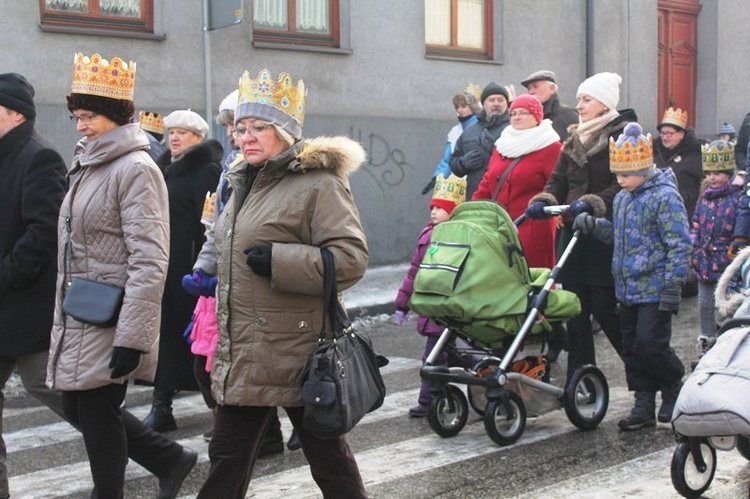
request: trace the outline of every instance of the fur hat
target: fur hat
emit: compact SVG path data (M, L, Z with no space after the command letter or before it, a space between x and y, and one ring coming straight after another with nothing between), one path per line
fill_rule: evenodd
M181 128L193 132L202 137L205 137L209 129L209 125L207 123L201 116L189 109L187 110L179 110L171 112L164 120L164 125L167 130L171 128Z
M537 97L530 94L522 94L514 99L510 107L511 112L515 109L522 108L530 112L534 117L538 125L543 120L544 116L543 104L541 102Z
M34 120L36 116L36 112L33 99L35 92L33 87L24 76L16 73L4 73L0 75L0 105L7 108L23 114L29 120Z
M492 82L487 85L484 88L481 95L481 104L484 104L484 102L489 96L499 94L504 96L508 102L510 100L508 92L506 88L494 82Z
M549 70L540 70L532 73L520 82L524 87L528 89L528 87L531 83L542 80L551 82L556 84L556 77L555 73Z
M457 109L460 105L465 105L469 106L472 110L475 115L481 111L481 106L474 95L469 92L462 92L464 93L455 94L452 100L453 106Z
M576 96L584 94L591 96L602 103L610 110L616 110L619 103L619 86L622 81L621 77L618 73L605 72L594 74L579 85Z

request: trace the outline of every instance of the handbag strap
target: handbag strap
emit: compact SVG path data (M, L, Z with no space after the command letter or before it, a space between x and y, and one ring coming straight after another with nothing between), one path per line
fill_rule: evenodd
M497 197L504 182L507 178L513 169L524 156L519 157L514 159L505 170L499 179L496 187L493 193L492 200L497 202Z
M67 284L67 288L72 284L70 280L70 270L72 258L72 213L74 197L82 180L85 170L84 170L76 180L72 187L68 205L68 212L65 219L66 240L65 245L64 272L64 278L63 282ZM63 292L67 289L64 285L63 287Z
M321 248L321 255L323 263L323 283L324 287L323 302L323 314L321 330L318 341L323 344L326 340L327 335L326 328L327 321L333 333L333 340L346 331L352 326L338 298L335 265L335 256L326 248Z

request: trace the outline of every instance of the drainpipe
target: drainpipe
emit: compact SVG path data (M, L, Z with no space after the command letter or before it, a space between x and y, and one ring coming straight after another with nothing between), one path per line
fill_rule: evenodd
M594 0L586 0L586 32L585 47L586 57L585 66L586 78L594 74Z
M209 24L209 0L203 0L203 46L205 97L205 102L206 122L212 124L212 114L211 91L212 83L211 74L210 51ZM209 125L209 129L206 138L212 138L213 134L213 127Z

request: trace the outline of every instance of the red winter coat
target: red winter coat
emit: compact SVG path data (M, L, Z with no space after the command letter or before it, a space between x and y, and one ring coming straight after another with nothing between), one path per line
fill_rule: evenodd
M543 191L545 185L558 159L562 145L559 141L524 156L505 179L495 200L509 213L514 220L523 214L533 196ZM534 220L529 219L519 226L519 236L529 266L552 268L555 263L555 237L556 227L554 219ZM500 178L514 159L501 156L496 149L493 149L488 168L472 198L474 200L491 199Z

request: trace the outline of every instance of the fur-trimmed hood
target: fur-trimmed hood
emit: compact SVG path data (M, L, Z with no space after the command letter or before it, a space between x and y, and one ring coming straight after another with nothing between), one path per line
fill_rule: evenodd
M363 148L358 142L343 136L334 137L320 137L302 141L296 151L296 161L292 161L288 167L288 171L304 173L310 170L329 170L340 177L347 177L359 168L366 158L366 154Z

